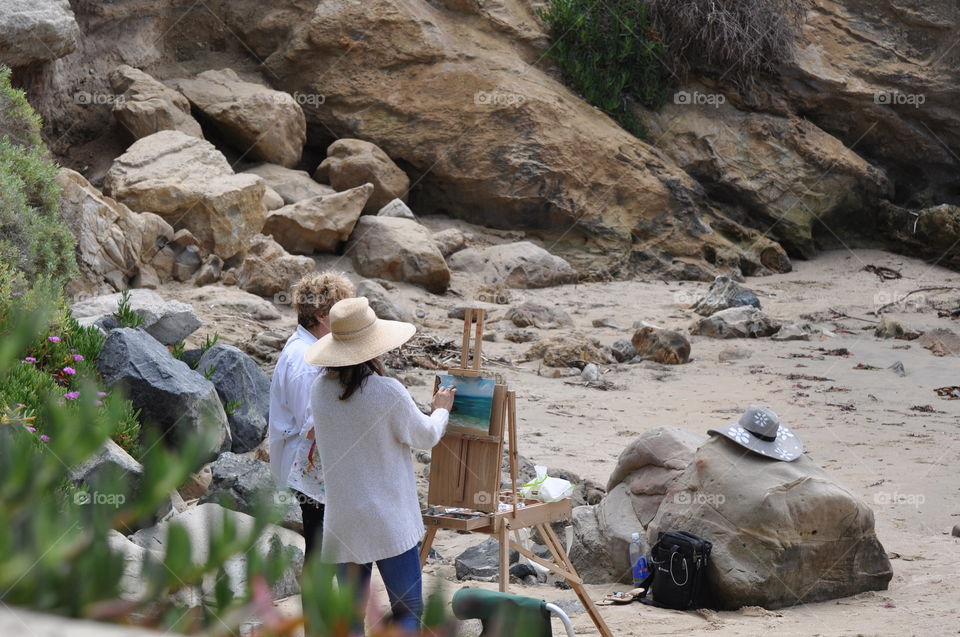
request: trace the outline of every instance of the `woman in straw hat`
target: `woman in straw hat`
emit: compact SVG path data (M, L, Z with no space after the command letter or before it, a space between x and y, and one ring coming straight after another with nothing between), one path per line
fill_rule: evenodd
M366 597L373 562L376 562L388 593L395 622L403 629L418 629L422 607L421 573L417 546L424 532L411 457L410 448L430 449L439 442L445 430L453 400L454 388L442 388L434 395L431 416L424 416L400 381L385 376L378 357L408 341L416 332L412 324L377 319L366 297L341 300L329 310L330 333L308 348L304 360L327 370L315 381L311 392L316 442L323 470L327 499L321 554L323 562L338 564L341 584L347 579Z

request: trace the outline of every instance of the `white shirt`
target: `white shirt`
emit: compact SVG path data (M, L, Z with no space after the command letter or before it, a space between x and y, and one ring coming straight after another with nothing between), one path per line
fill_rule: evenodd
M348 400L338 400L343 389L336 374L323 374L314 382L312 393L315 434L322 462L327 493L321 558L324 563L353 563L364 564L399 555L415 546L423 536L424 530L410 448L430 449L437 444L445 431L449 415L446 409L437 409L428 417L418 409L409 393L398 380L372 374Z
M322 369L307 363L304 358L305 351L318 339L302 326L298 326L296 331L287 341L278 359L271 382L268 437L271 471L278 485L290 487L321 503L325 503L325 498L319 452L314 451L314 467L308 467L308 455L313 442L305 437L313 426L313 422L310 398L310 389L316 378L322 374Z

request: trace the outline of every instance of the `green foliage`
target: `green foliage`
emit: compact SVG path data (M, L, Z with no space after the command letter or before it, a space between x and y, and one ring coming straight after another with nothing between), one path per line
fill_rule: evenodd
M179 341L170 347L171 354L176 360L183 361L184 357L185 349L185 341Z
M74 237L60 215L60 189L56 179L58 168L49 158L40 136L40 120L27 101L23 92L13 88L10 82L10 69L0 66L0 262L12 265L29 279L46 277L63 282L76 274L77 268L74 253Z
M590 103L607 113L634 135L642 136L643 128L631 109L632 104L638 103L648 107L659 107L665 100L669 86L668 72L662 61L666 51L658 35L648 24L648 5L640 0L614 0L610 2L591 0L552 0L548 9L539 13L549 26L552 41L548 53L557 63L566 82Z
M130 300L130 295L128 290L123 290L120 297L117 308L113 315L117 322L119 327L135 328L141 326L144 318L132 310Z
M232 400L227 402L224 406L225 413L229 416L233 414L237 409L243 405L243 402L239 400Z
M202 373L205 379L210 380L216 371L216 365L209 365Z

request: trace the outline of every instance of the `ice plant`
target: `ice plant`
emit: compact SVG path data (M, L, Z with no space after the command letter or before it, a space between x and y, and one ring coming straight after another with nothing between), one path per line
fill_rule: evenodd
M80 391L73 391L71 392L67 392L64 396L64 398L70 400L74 400L78 399L80 395Z
M39 437L42 442L48 442L50 439L50 437L44 434L41 434Z
M36 432L36 428L31 426L25 426L28 432L34 433Z
M83 356L79 354L74 354L72 359L76 362L80 362L84 360Z
M76 374L76 370L71 367L68 366L63 368L63 372L68 375L72 375Z
M29 356L24 358L22 362L27 363L36 363L37 358Z
M56 343L60 342L60 338L57 336L49 336L48 339L51 342Z

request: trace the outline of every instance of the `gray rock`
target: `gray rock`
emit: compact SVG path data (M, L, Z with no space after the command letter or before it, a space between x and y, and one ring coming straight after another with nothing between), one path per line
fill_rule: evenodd
M581 378L589 382L598 382L601 378L601 374L599 369L595 363L587 363L581 372Z
M890 369L899 376L903 377L907 375L904 364L900 361L897 361L887 368Z
M586 612L586 610L582 602L578 600L568 599L557 600L550 602L557 606L565 613L569 616L572 616Z
M517 327L521 328L533 326L542 329L552 329L573 326L573 321L569 314L560 308L546 306L531 302L526 302L520 305L509 308L504 318L510 321Z
M718 355L718 360L721 362L725 362L735 360L744 360L752 357L752 351L743 348L735 347L729 347L722 350Z
M217 530L222 528L224 519L229 517L240 536L251 533L255 524L254 518L246 514L226 509L216 504L208 503L189 509L153 527L139 531L128 537L133 543L152 551L164 553L168 530L171 524L181 525L188 534L192 548L192 558L196 564L205 563L209 558L210 537ZM304 540L298 533L270 524L260 535L252 550L265 557L269 551L275 536L284 551L289 551L293 557L293 563L273 587L272 592L275 599L299 593L298 577L302 569ZM229 558L224 567L235 595L243 596L247 585L247 554L238 554ZM207 577L202 584L203 598L212 599L216 577Z
M503 336L505 340L516 343L526 343L534 341L538 338L537 334L528 330L513 328L511 328L504 331Z
M633 359L637 354L636 350L630 340L624 339L619 339L612 344L610 348L612 354L617 361L621 363L627 362Z
M874 335L878 338L882 338L886 339L893 338L901 338L906 334L906 330L902 324L894 318L885 315L881 317L879 325L875 328Z
M432 238L443 256L447 257L465 248L469 237L457 228L449 228L444 230L434 233Z
M854 595L866 591L886 589L892 576L890 561L875 534L873 513L861 498L844 487L805 455L792 462L780 462L751 453L743 454L743 448L721 436L715 436L698 448L692 462L677 479L671 482L655 519L648 528L648 539L653 540L661 530L681 529L710 540L714 544L706 579L721 609L759 606L770 609Z
M234 346L218 344L207 349L198 362L196 370L208 378L208 370L212 367L209 379L214 385L226 412L232 436L231 450L235 453L244 453L257 447L264 439L268 425L270 380L252 358Z
M95 482L102 474L117 472L113 475L123 476L125 482L132 485L134 491L143 473L143 466L115 442L108 438L100 451L83 462L70 470L70 480L76 483L89 484Z
M779 331L781 327L781 323L752 306L742 306L719 311L711 316L697 320L689 327L692 334L721 339L740 338L756 338L770 336Z
M224 452L210 465L211 473L211 483L207 491L200 499L200 503L211 502L221 504L232 510L253 514L255 510L255 505L258 498L268 498L284 507L283 526L299 532L303 531L301 510L292 494L285 490L278 490L270 469L269 463L250 457L229 452Z
M960 524L955 524L951 532L952 536L956 537L960 537Z
M808 324L792 323L784 325L771 336L771 340L778 341L809 341L815 332L814 328Z
M416 220L416 217L407 205L406 203L399 199L393 199L377 212L377 216L397 217Z
M709 316L719 311L734 307L751 306L761 310L761 304L755 293L724 275L717 277L708 290L707 294L693 305L691 309L703 316Z
M211 284L215 282L220 278L223 266L223 261L218 255L210 255L199 269L194 279L195 286L202 286Z
M174 300L166 301L158 294L149 290L136 289L128 291L131 309L144 319L140 327L164 345L171 345L183 340L203 324L194 311L191 305ZM82 325L92 325L116 312L121 296L120 292L96 297L75 303L70 309L72 315Z
M626 486L620 483L596 506L579 506L574 508L572 521L574 537L569 556L578 573L586 583L632 582L629 555L629 545L633 533L643 531L633 511Z
M184 363L173 358L169 351L143 329L119 328L108 333L98 363L98 369L107 385L121 387L129 397L135 409L140 409L140 419L143 426L152 428L169 441L175 444L186 436L209 431L211 438L207 451L212 455L231 446L231 437L227 419L214 385Z
M191 245L187 245L176 257L173 268L173 277L182 282L189 280L192 275L199 270L203 262L200 250L197 246Z
M481 543L466 550L455 559L456 578L460 580L468 579L491 582L499 580L499 543L493 538L489 538ZM519 553L511 548L509 561L511 565L519 562Z
M412 322L413 318L411 314L401 301L392 294L382 285L372 280L363 280L357 286L357 296L362 296L368 299L371 307L380 319Z
M470 248L459 251L451 257L450 266L453 270L480 273L484 283L492 285L502 285L513 288L541 288L576 282L578 278L577 273L568 262L527 241L498 245L482 249Z
M81 33L68 0L33 0L29 2L5 0L0 3L0 62L12 68L58 59L77 49ZM83 97L78 97L79 102L83 104Z

